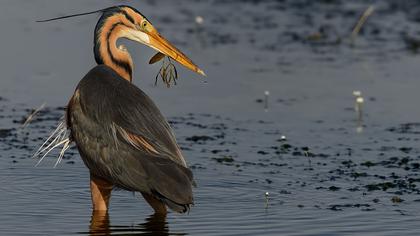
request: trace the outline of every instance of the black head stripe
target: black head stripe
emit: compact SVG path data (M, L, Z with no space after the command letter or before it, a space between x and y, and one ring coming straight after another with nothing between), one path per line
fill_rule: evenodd
M121 11L128 20L133 24L135 24L135 22L133 18L124 10Z

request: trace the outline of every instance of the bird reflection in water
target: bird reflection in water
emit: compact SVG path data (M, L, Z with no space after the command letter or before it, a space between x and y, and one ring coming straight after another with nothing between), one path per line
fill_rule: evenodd
M89 230L89 235L95 236L104 235L112 235L114 234L123 235L126 233L130 235L157 235L161 236L170 235L187 235L183 233L169 233L169 230L165 215L157 214L153 214L146 218L144 223L136 225L125 226L117 225L111 225L110 223L109 214L105 211L93 211Z
M92 211L92 213L89 231L90 235L110 235L111 231L109 227L110 223L109 219L109 215L107 211Z

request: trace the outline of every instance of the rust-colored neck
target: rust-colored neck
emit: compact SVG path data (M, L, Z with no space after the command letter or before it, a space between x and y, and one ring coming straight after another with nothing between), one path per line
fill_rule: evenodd
M117 47L117 40L122 37L127 24L131 22L127 22L127 18L121 13L115 13L111 15L104 14L99 21L96 27L95 34L95 45L94 50L96 62L99 64L104 64L110 67L116 71L120 76L127 80L131 82L132 81L133 63L130 55L126 49L123 45Z

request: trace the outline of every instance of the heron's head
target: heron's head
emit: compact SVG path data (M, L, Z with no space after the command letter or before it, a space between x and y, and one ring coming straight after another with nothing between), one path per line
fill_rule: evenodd
M96 27L95 34L95 55L96 61L100 64L115 64L121 66L126 69L127 72L131 73L132 62L130 57L124 46L116 47L116 41L120 38L125 38L146 45L163 54L171 58L187 68L197 73L204 75L204 72L196 65L184 54L162 36L158 32L148 19L135 9L129 6L122 5L109 8L102 10L102 15Z

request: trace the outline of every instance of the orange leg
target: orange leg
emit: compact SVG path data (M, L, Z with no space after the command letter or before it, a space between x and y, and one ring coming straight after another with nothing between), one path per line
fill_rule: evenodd
M90 225L89 230L90 235L111 235L111 231L109 226L110 224L109 216L107 211L92 211L91 221Z
M148 203L154 210L156 215L166 215L167 213L167 209L165 204L151 195L147 194L142 192L143 193L141 193L144 198Z
M113 186L112 184L102 179L98 178L95 177L91 175L90 180L91 195L93 207L93 211L106 211L108 210L109 200L111 196L111 193Z

